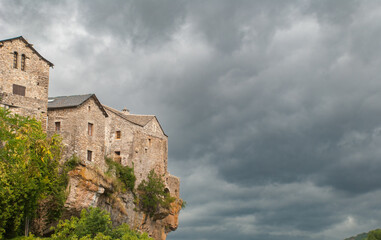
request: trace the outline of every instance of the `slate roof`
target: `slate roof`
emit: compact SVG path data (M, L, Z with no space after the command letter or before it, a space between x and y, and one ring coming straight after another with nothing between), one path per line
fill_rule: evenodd
M96 94L86 94L84 95L63 96L53 97L49 97L48 100L48 110L58 109L65 108L74 108L80 106L88 100L88 99L93 98L97 104L100 109L107 118L107 113L95 95Z
M103 105L104 108L112 112L122 118L126 120L130 121L130 122L143 127L156 116L152 115L144 115L128 114L124 114L124 113L120 111L105 105Z
M28 47L31 49L43 60L51 67L52 67L55 65L46 59L39 53L34 49L32 44L28 43L28 41L22 36L17 36L19 37L12 38L1 40L0 39L0 44L1 42L12 41L18 39L22 40L26 45Z
M143 127L148 124L151 120L155 118L157 119L155 115L144 115L130 114L126 114L120 111L105 105L103 105L104 108L110 111L120 117L130 122L139 126ZM167 136L161 126L159 122L160 121L157 121L164 135Z

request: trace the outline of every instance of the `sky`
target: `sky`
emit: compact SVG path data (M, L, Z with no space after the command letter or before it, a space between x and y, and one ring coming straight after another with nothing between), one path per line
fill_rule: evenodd
M41 0L37 1L17 0L0 0L0 40L23 35L39 53L55 65L51 70L49 96L95 93L101 102L118 109L127 108L134 114L155 114L169 137L169 152L168 161L170 173L181 178L181 197L187 201L187 208L181 211L179 228L168 235L168 240L279 240L340 240L381 226L381 0L208 0L141 0L137 1L119 0Z

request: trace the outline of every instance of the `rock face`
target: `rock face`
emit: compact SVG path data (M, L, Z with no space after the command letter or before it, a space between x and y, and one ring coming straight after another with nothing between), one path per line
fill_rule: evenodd
M177 196L175 201L171 205L171 209L161 209L152 217L147 216L144 212L138 210L134 200L135 198L134 194L130 191L121 193L116 191L111 178L106 176L99 170L84 166L79 166L69 173L68 197L65 206L67 210L64 215L66 217L79 214L82 209L90 207L99 207L109 212L114 225L119 225L123 223L129 224L131 228L147 232L149 236L157 240L165 240L168 233L177 229L178 225L178 218L182 203L182 200Z

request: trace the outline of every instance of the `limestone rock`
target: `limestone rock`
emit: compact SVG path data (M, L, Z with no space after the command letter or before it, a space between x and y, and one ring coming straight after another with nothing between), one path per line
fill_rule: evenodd
M100 171L84 166L79 166L69 173L68 197L65 205L66 211L64 216L68 217L74 215L78 215L82 209L90 207L99 207L110 213L111 219L114 225L119 225L123 223L129 224L131 228L147 233L156 240L165 240L168 233L177 229L178 225L178 218L182 203L181 199L177 197L176 201L172 203L170 209L161 209L151 218L143 212L137 210L138 208L135 204L133 192L129 192L119 193L115 191L111 180Z

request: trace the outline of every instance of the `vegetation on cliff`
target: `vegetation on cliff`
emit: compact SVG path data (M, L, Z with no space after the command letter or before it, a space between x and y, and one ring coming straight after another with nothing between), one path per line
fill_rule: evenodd
M106 157L105 160L106 162L109 167L108 172L114 172L116 176L117 181L120 181L122 185L123 186L121 190L124 191L128 190L130 191L134 191L134 189L136 178L134 174L134 169L128 166L124 166L119 163L116 162L111 159Z
M36 216L36 212L41 201L45 200L46 205L52 207L46 214L45 219L55 219L59 217L65 200L65 181L66 173L60 173L59 162L61 154L61 142L57 134L48 139L42 128L40 122L34 119L13 115L7 110L0 108L0 218L0 238L18 235L24 231L28 233L31 220Z
M105 211L98 208L89 208L88 210L84 209L82 210L80 218L75 217L71 217L71 220L60 221L55 229L55 233L49 238L36 238L32 236L19 238L21 240L38 240L36 239L52 240L112 240L116 239L121 240L153 240L148 237L147 233L142 234L136 231L130 229L128 225L124 224L114 228L112 227L112 223L110 219L110 215Z
M164 182L162 178L152 170L148 174L147 180L143 180L138 187L139 198L138 204L141 210L145 212L151 217L161 208L170 209L170 204L176 200L176 197L171 197L169 191L166 191Z

